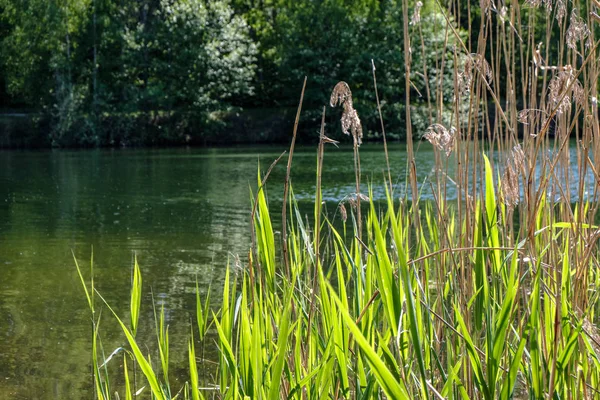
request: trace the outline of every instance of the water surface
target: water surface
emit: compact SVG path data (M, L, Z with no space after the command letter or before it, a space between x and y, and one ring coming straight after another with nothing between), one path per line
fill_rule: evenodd
M259 163L263 172L286 149L278 147L243 147L223 149L114 150L75 151L0 151L0 399L71 399L92 397L90 374L91 318L73 261L72 251L86 272L93 252L96 287L123 318L128 321L129 284L133 257L137 255L144 276L144 294L139 339L154 349L152 297L158 306L165 305L170 332L173 388L179 388L187 378L184 366L187 361L186 344L190 321L195 305L194 291L197 279L203 294L211 284L214 300L218 302L227 263L237 255L244 259L249 247L250 189L255 190ZM334 210L338 202L354 192L352 148L327 146L322 184L326 206ZM295 194L309 215L315 187L316 148L304 147L295 152L292 179ZM376 198L384 197L382 184L385 162L382 145L364 145L361 149L361 164L365 178L364 191L370 181ZM276 228L278 226L286 161L285 156L274 169L267 188ZM125 342L112 317L105 309L101 318L101 338L107 355ZM404 145L391 145L390 150L392 175L399 192L404 188L406 159ZM420 143L417 153L419 179L427 199L427 183L434 164L431 145ZM110 363L112 369L119 367L121 360ZM450 186L449 197L457 195Z

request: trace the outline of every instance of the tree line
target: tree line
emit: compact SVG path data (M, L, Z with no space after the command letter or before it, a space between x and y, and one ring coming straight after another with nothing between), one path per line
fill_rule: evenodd
M0 0L0 109L26 111L33 115L39 144L55 146L101 146L221 143L281 140L288 136L304 77L308 77L303 116L303 127L311 132L318 129L310 124L317 121L335 83L341 80L349 82L368 140L381 136L372 75L372 59L375 64L386 130L391 137L400 138L404 133L404 66L402 1L387 0ZM414 73L411 89L416 106L432 101L425 89L427 80L437 85L436 52L443 47L450 51L446 21L434 1L422 3L410 0L409 5L412 18L410 30L415 39L411 62ZM418 127L427 126L432 116L417 111L412 117ZM443 96L452 97L452 80L448 80ZM327 120L335 123L339 116L329 115ZM429 65L429 73L420 73Z

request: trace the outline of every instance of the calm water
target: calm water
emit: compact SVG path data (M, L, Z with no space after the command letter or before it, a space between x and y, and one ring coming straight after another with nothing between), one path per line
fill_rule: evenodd
M285 149L272 147L248 148L227 149L125 150L90 151L0 152L0 399L61 399L92 398L89 371L91 341L90 316L72 257L72 250L84 268L88 266L93 247L96 287L124 319L128 320L129 281L133 257L136 253L144 275L144 296L139 339L155 349L151 295L159 305L165 304L170 332L173 386L179 389L187 377L182 367L187 362L186 343L190 321L195 305L194 291L197 278L203 291L212 284L214 300L218 302L228 258L239 254L243 260L249 246L250 188L255 188L258 163L263 171ZM337 202L354 191L352 149L330 147L326 151L323 181L324 197L332 211ZM314 195L315 177L315 148L301 148L295 153L292 180L297 197L306 209ZM381 182L385 163L382 145L361 147L362 170L374 186L375 197L382 197ZM106 355L125 343L112 316L104 311L101 323L101 337ZM276 225L280 214L282 187L286 161L284 157L271 175L268 192ZM421 143L417 155L419 181L426 183L434 161L431 145ZM405 148L395 144L391 149L392 176L401 187L405 174ZM116 369L121 360L111 361Z
M144 276L145 297L140 338L153 348L151 290L156 302L166 307L172 345L173 375L177 376L177 364L186 360L185 343L195 299L193 295L196 281L205 289L211 284L217 301L228 258L238 253L243 259L249 245L250 187L255 187L259 159L263 172L284 148L261 147L207 150L152 150L0 152L0 399L49 399L90 398L90 318L71 254L72 250L83 266L88 266L93 246L97 289L128 320L129 281L133 255L137 254ZM338 200L353 191L352 150L330 147L326 157L324 183L326 200ZM297 150L294 161L293 184L299 199L309 201L314 192L315 148ZM383 157L380 146L363 146L363 170L376 181L381 180ZM101 323L102 341L107 355L124 342L111 316L105 312ZM285 163L283 159L273 172L268 190L275 215L279 214ZM392 157L398 173L403 169L404 152L398 146Z

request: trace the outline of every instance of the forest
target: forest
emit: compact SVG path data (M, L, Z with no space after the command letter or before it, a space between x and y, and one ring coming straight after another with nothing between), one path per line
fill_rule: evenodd
M317 141L318 134L306 128L320 119L321 110L336 82L344 80L351 86L367 140L379 140L381 132L373 82L373 67L377 72L378 89L387 133L391 139L402 139L405 134L403 20L402 1L389 0L0 0L0 133L0 147L68 147L192 145L273 142L288 141L304 78L307 82L301 131L300 141ZM452 51L448 22L467 39L469 24L479 24L478 11L464 10L462 21L446 21L440 7L453 7L431 0L411 2L409 30L416 39L411 52L411 99L413 132L421 136L433 120L422 105L452 103L454 82L440 71L453 69L450 61L440 66L439 48ZM428 83L445 86L441 98L430 98Z

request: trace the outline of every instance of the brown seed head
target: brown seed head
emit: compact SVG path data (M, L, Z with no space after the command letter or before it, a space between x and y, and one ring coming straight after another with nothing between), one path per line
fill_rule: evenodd
M566 4L565 0L557 0L556 3L556 12L555 16L558 21L562 21L565 16L567 12Z
M576 50L577 46L577 42L586 38L590 35L590 31L583 19L578 15L576 8L573 8L570 19L570 24L566 34L566 42L568 47L572 49Z
M456 129L453 127L449 130L442 125L437 123L428 127L426 133L422 136L440 150L445 152L446 156L449 156L452 151L454 147Z
M333 89L330 99L330 104L333 108L339 105L343 106L343 111L341 119L342 130L345 135L352 135L357 145L361 144L363 135L361 123L357 113L353 106L352 94L347 82L340 81Z
M571 100L575 100L578 104L582 104L584 100L584 90L580 82L576 80L571 66L567 65L552 78L548 87L548 100L557 110L557 115L563 114L571 109Z
M418 25L421 20L421 18L420 11L423 5L424 4L420 1L417 1L416 5L415 3L415 8L413 14L411 18L410 25Z
M347 211L343 203L340 203L339 207L342 220L345 223L347 220Z
M542 0L526 0L525 3L527 5L531 7L537 8L538 7L542 4Z
M518 176L514 169L513 164L508 161L501 181L503 203L504 202L508 207L513 208L519 203L520 199Z
M515 145L511 151L511 155L510 160L511 163L514 167L515 171L520 171L524 168L526 160L526 156L522 149L520 145Z
M350 103L352 103L352 94L350 89L347 83L343 81L339 81L335 86L331 94L330 99L330 103L331 107L335 107L339 105L343 105L349 98Z

